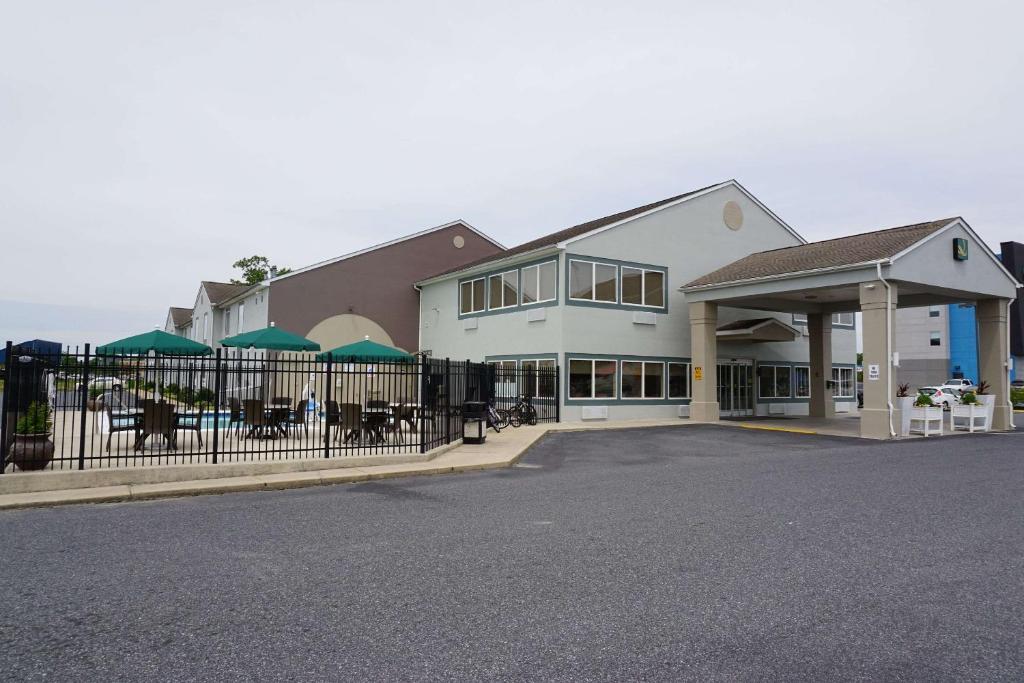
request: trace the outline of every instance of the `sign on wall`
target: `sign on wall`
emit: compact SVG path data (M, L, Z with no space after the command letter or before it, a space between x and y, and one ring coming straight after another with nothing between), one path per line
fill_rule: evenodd
M959 261L964 261L968 260L968 242L966 238L953 238L953 252L954 260Z
M703 370L701 366L694 366L694 381L702 381L703 377Z
M880 377L880 366L877 364L870 364L868 367L868 379L872 381L877 381Z

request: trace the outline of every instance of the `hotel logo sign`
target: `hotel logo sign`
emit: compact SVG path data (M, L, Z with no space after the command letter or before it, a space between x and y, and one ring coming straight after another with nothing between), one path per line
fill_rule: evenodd
M953 256L955 261L968 261L968 242L966 238L953 238Z

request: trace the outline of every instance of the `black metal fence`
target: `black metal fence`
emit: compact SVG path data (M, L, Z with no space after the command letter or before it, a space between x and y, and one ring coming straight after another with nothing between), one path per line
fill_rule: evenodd
M462 438L462 406L465 401L489 401L503 409L532 404L538 421L557 421L559 375L555 364L506 366L420 357L411 362L321 362L313 354L219 349L214 356L95 356L89 346L66 350L59 356L18 355L8 343L0 411L0 472L16 469L78 469L152 465L268 461L299 458L387 455L424 453Z

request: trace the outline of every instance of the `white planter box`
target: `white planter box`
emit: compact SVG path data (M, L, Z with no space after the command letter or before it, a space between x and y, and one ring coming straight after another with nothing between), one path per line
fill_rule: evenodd
M988 425L991 426L994 415L995 400L996 396L989 394L985 394L983 395L977 395L979 402L986 408L987 414Z
M910 425L911 411L913 407L914 397L896 397L896 405L900 412L900 436L905 437L910 435Z
M957 405L952 408L950 418L950 427L952 431L962 430L971 432L980 431L989 431L990 427L990 421L989 412L986 406L982 405Z
M919 433L926 437L934 434L943 435L943 411L941 407L912 407L910 410L910 433Z

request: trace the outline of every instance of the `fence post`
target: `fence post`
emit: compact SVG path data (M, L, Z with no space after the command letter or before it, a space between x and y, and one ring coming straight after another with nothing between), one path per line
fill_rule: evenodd
M90 343L84 344L84 363L82 377L81 415L79 435L80 440L79 447L79 455L78 470L84 470L85 466L85 451L86 427L88 419L89 378L90 362Z
M221 370L222 348L216 349L215 364L215 397L213 403L213 456L212 460L213 464L218 464L219 442L219 417L221 386Z
M330 405L332 398L333 381L332 374L332 356L329 352L327 357L325 389L324 412L324 458L329 458L330 428Z
M555 384L554 388L556 423L560 422L561 389L560 382L560 367L558 366L556 360L555 371Z
M419 379L420 383L418 412L420 425L419 434L419 445L421 454L426 452L426 439L427 397L429 390L427 381L428 359L426 355L423 355L419 364L420 370L420 375Z
M0 474L3 474L6 468L6 459L8 447L8 409L11 396L10 385L10 381L12 361L12 349L13 345L11 341L6 341L6 347L3 394L2 403L2 410L0 410Z

